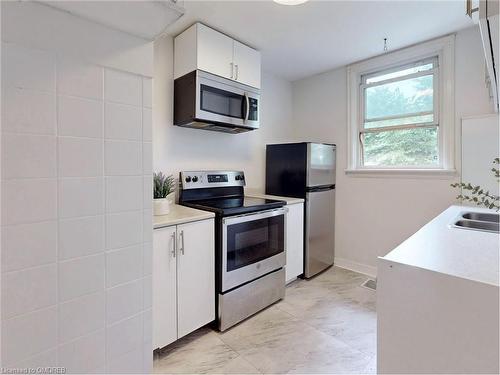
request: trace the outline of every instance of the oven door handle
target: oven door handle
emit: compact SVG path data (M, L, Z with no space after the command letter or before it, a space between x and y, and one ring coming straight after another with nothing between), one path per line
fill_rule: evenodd
M270 210L245 214L224 218L223 218L222 222L224 226L240 223L257 220L263 219L267 218L287 214L288 210L287 206L282 208L274 209Z

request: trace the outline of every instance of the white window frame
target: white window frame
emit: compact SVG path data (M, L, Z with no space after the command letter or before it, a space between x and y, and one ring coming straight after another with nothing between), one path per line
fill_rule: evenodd
M454 65L454 53L455 35L444 37L386 54L348 66L347 70L348 86L348 127L347 152L348 164L346 174L380 177L382 175L395 176L426 176L430 175L443 176L452 176L456 175L455 164L455 138L454 81L455 70ZM434 57L438 57L438 69L434 77L434 84L437 89L438 94L434 96L434 112L437 116L434 120L438 125L439 164L434 167L385 167L363 166L362 161L362 151L360 141L360 133L364 117L362 96L365 92L362 88L362 77L368 75L415 63Z

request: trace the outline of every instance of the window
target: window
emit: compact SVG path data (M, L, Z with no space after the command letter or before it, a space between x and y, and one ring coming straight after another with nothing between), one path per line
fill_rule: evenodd
M439 92L437 83L438 61L437 56L433 58L373 74L363 75L361 82L361 91L362 98L360 102L361 111L360 122L361 161L363 166L388 167L428 166L433 167L439 165L438 141L438 104Z
M402 171L407 172L411 170L426 171L453 171L453 133L454 129L453 98L453 37L447 37L442 39L381 56L349 67L349 165L348 172Z

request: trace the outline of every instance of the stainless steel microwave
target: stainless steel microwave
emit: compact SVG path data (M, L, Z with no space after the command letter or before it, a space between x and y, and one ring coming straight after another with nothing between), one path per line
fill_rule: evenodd
M174 125L193 128L231 133L239 133L259 129L260 90L237 82L198 70L196 70L174 80Z

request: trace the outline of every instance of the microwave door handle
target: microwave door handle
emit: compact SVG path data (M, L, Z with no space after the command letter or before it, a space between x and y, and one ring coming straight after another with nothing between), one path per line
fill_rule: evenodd
M245 102L244 109L244 122L247 122L248 120L250 107L249 98L247 93L244 93Z

